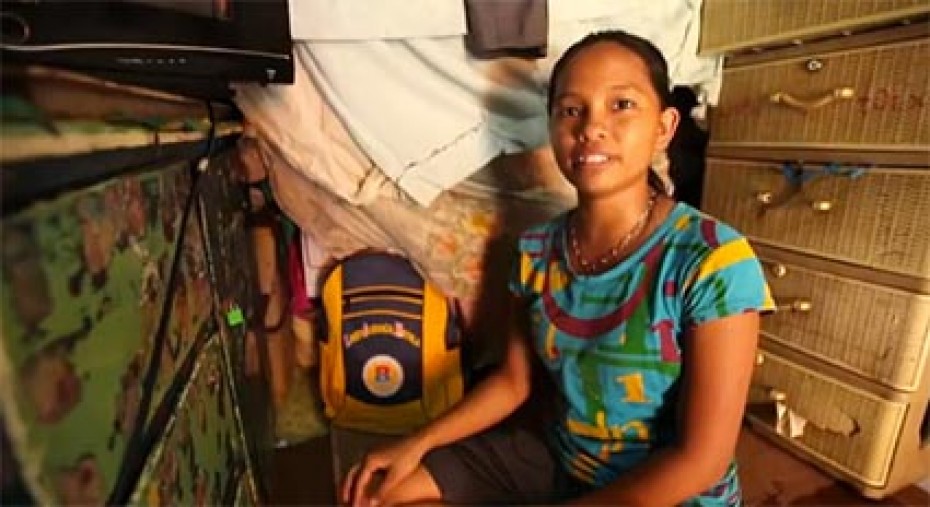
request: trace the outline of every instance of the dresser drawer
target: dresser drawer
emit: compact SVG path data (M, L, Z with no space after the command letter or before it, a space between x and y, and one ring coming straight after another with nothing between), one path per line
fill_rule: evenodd
M791 193L782 164L711 158L707 163L703 200L704 210L732 225L754 241L922 279L930 278L930 229L927 218L930 214L930 171L882 168L867 169L858 177L823 171L823 166L804 166L801 178L810 178L799 192Z
M898 19L910 17L930 11L930 7L925 0L841 0L790 0L705 0L703 4L700 49L701 53L718 53L788 43L795 40L834 34L861 26L885 23Z
M763 352L761 363L754 372L747 416L753 423L762 425L781 434L813 457L843 471L870 487L882 487L886 482L906 413L907 404L885 400L866 392L840 383L816 372ZM778 400L786 412L780 416L774 401Z
M930 60L930 39L924 38L877 46L814 54L728 69L724 72L722 93L711 123L712 147L779 147L884 151L927 151L930 147L930 78L925 63Z
M924 375L929 341L927 334L930 324L930 296L923 296L762 258L766 271L766 277L778 308L776 312L762 318L762 332L766 338L817 357L870 378L891 388L909 392L917 390Z

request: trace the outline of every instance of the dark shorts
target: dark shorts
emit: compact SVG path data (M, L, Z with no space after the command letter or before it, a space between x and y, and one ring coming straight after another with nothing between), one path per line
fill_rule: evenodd
M443 502L456 504L479 505L550 504L561 502L579 493L581 487L565 473L542 436L522 428L509 426L500 426L451 445L431 451L423 458L423 464L439 487Z

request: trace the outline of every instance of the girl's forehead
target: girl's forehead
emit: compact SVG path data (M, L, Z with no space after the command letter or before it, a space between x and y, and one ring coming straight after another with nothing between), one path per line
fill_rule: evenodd
M648 84L649 79L649 72L645 63L639 55L623 46L609 42L600 42L582 49L571 57L558 76L554 76L555 80L553 85L562 90L580 82L596 82L606 86L630 85L636 87Z
M618 43L607 41L602 41L583 48L573 56L566 66L566 71L582 67L627 67L629 71L633 71L632 66L637 70L646 71L646 65L642 58L634 51Z

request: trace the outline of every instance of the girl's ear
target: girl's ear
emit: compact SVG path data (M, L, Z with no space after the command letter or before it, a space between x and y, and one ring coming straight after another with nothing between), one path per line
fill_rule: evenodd
M666 107L660 114L660 119L658 127L658 134L656 141L655 151L660 151L665 150L673 137L678 125L680 119L680 115L677 109L673 107Z

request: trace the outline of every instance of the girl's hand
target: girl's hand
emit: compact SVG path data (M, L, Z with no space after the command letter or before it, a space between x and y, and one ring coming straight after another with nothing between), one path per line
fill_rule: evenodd
M366 507L378 505L389 491L413 473L417 469L426 450L417 439L410 437L376 449L367 453L360 463L355 464L349 471L342 484L342 502L353 507ZM383 478L378 485L377 478Z

